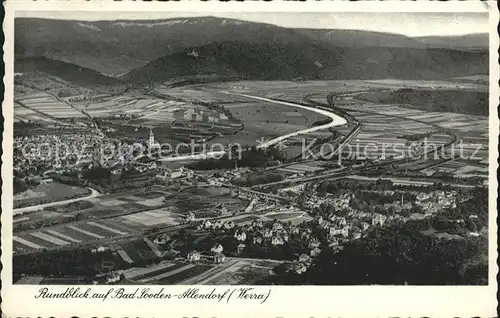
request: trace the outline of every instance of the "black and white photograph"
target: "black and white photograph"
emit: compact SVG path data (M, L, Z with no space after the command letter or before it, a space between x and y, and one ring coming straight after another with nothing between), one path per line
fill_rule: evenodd
M12 178L12 284L17 285L119 285L354 286L367 285L414 286L488 286L489 282L489 212L496 208L489 206L490 164L490 123L490 107L489 12L305 12L138 11L34 11L16 11L14 22Z

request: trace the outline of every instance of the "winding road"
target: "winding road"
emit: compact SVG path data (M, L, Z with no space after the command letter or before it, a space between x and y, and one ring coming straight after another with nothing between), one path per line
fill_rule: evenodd
M13 210L13 215L40 210L44 208L49 207L63 205L80 201L96 197L101 195L101 193L96 190L92 188L88 188L91 192L89 195L72 199L65 200L53 202L37 205L20 208L17 208Z

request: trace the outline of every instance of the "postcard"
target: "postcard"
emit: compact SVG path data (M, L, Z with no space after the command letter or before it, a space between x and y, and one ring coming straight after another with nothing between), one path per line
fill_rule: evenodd
M4 121L2 167L2 310L6 316L153 317L439 317L496 316L497 230L496 218L498 139L498 10L494 2L309 2L205 2L183 1L173 3L113 1L7 1L4 25L5 98L2 106Z

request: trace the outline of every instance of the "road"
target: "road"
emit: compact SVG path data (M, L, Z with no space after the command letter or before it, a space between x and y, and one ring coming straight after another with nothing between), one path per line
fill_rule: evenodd
M53 202L37 205L20 208L17 208L13 210L13 215L40 210L44 208L49 207L63 205L80 201L100 196L101 194L96 190L92 188L88 188L91 192L88 196L71 199L60 201Z

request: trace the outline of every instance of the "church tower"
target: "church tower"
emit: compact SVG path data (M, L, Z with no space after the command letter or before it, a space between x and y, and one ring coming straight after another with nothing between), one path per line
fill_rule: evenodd
M153 129L150 129L149 134L149 148L153 148L155 145L155 139L154 134L152 130Z

